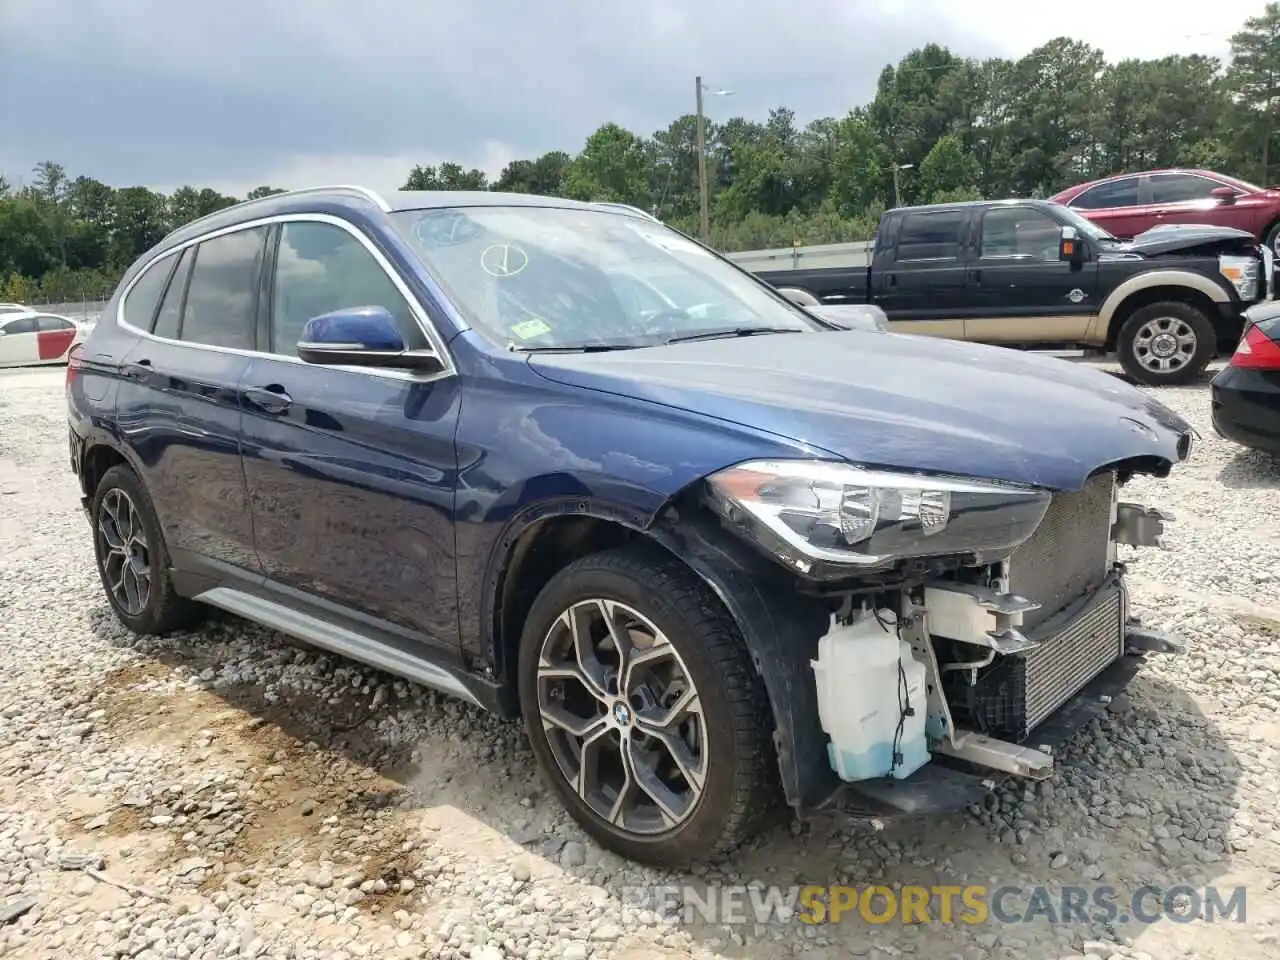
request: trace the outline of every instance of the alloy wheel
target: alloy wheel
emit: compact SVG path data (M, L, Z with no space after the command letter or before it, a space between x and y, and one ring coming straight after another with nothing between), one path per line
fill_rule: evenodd
M553 622L542 643L537 664L537 704L544 732L559 771L589 808L616 828L635 834L660 834L673 829L692 815L705 788L708 763L706 728L698 692L678 652L661 630L636 610L620 602L599 598L576 602Z
M98 513L97 531L100 547L100 561L108 589L116 603L129 616L140 616L150 602L151 590L150 553L142 520L132 499L121 489L115 486L103 496Z
M1145 369L1157 373L1169 373L1187 366L1195 356L1198 341L1196 332L1186 321L1178 317L1166 316L1150 319L1138 329L1133 342L1133 353L1139 365Z

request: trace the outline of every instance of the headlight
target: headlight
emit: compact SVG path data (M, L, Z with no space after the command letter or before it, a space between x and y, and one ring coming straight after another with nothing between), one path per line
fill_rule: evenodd
M917 475L865 469L839 462L804 460L747 462L708 477L709 501L722 517L787 565L812 576L846 576L858 568L887 567L900 560L918 557L979 554L1003 557L1033 534L1049 506L1051 493L1030 487L957 477Z
M1232 283L1241 299L1251 300L1257 296L1259 273L1259 260L1250 256L1222 255L1219 258L1219 271Z

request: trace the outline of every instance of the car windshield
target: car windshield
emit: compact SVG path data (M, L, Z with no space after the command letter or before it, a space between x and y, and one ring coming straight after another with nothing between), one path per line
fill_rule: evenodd
M1074 210L1062 204L1054 204L1055 211L1067 224L1076 228L1079 233L1096 241L1108 241L1117 242L1117 238L1097 224L1080 215Z
M495 343L515 349L612 349L660 345L676 339L824 329L820 323L721 259L666 226L624 212L533 206L475 206L403 211L391 215L438 282L471 325Z

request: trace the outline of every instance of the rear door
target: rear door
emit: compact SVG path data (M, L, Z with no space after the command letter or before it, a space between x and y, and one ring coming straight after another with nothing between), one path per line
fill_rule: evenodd
M1042 210L1029 205L998 206L983 209L977 228L977 252L972 264L971 280L981 299L981 311L965 319L965 338L986 342L1082 342L1098 309L1096 291L1098 266L1094 259L1078 267L1058 259L1061 223Z
M885 237L883 248L878 242L871 274L874 291L873 301L884 309L892 330L899 332L959 338L963 337L963 316L972 306L973 295L966 285L969 212L967 206L934 210L908 210L902 214L892 233Z
M253 545L252 525L240 456L239 434L241 422L238 388L257 344L258 294L268 227L258 226L219 233L170 256L164 295L150 316L129 316L129 292L124 307L129 324L143 324L137 345L123 359L116 418L124 439L137 454L175 565L191 573L225 564L260 573Z
M53 362L62 358L76 340L79 330L73 322L65 318L43 314L37 316L38 332L36 337L40 362Z

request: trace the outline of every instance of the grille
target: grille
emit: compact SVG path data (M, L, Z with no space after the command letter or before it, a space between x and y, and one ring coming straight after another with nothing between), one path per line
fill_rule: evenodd
M1048 620L1075 600L1097 588L1108 574L1108 548L1110 539L1111 509L1115 475L1109 472L1093 477L1081 491L1056 494L1035 534L1015 551L1009 560L1009 588L1011 592L1042 603L1040 608L1023 614L1024 632Z
M1041 630L1027 633L1042 644L1022 655L1000 656L970 687L964 674L948 674L943 682L954 719L962 725L990 735L1020 743L1036 727L1083 688L1123 652L1124 590L1115 580L1084 604L1082 609L1063 615L1058 622L1045 624Z

